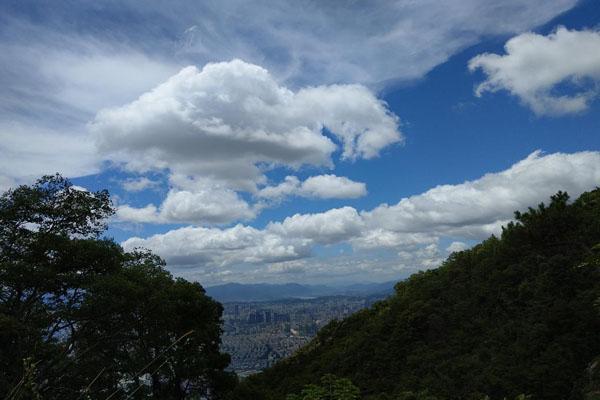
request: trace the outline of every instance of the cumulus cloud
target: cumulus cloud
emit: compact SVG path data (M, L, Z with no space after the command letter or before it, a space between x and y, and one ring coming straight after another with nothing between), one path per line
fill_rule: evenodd
M494 92L505 89L517 97L538 115L560 115L577 113L586 110L592 100L598 96L598 84L600 80L600 32L591 30L576 31L560 27L556 31L546 36L533 33L525 33L512 38L505 45L505 55L482 53L469 61L469 70L482 69L486 76L486 80L477 86L475 94L479 96L486 92ZM566 82L574 88L568 93L562 93L557 87Z
M270 222L263 230L239 225L232 228L181 228L145 239L133 237L122 244L128 249L137 246L148 247L166 258L174 266L183 258L188 265L221 266L242 262L249 263L267 263L302 259L310 256L314 246L348 243L358 252L376 249L396 250L398 266L409 267L430 268L439 264L445 254L438 247L439 238L446 237L469 240L480 240L493 233L499 233L500 227L511 219L515 210L521 210L544 201L559 190L566 190L574 197L597 186L600 181L600 152L582 152L570 154L557 153L545 155L538 151L503 171L487 174L478 179L455 185L441 185L418 195L405 198L394 205L383 204L372 210L359 212L351 207L343 207L312 214L297 214L278 222ZM454 241L445 252L457 251L467 246L462 242Z
M296 195L300 195L302 183L300 181L296 176L287 176L281 183L275 186L267 186L261 189L256 196L267 199L272 199L276 200L284 198L288 196Z
M459 241L453 241L446 249L447 253L458 252L465 250L469 247L466 243Z
M429 233L418 232L414 233L393 231L380 228L372 228L364 229L359 236L353 237L350 241L353 247L358 249L405 248L414 248L420 245L428 245L438 242L438 237Z
M262 188L258 193L258 197L269 199L280 199L289 196L299 196L303 197L328 199L337 198L341 199L346 198L357 198L367 195L366 185L361 182L355 182L346 177L341 177L330 174L325 175L312 176L301 182L296 176L288 176L279 185Z
M176 189L170 190L159 208L152 204L139 208L123 205L118 208L116 215L119 220L140 223L199 223L220 224L240 220L246 220L254 218L255 210L234 191L229 189L216 186L206 186L193 191Z
M256 184L264 181L264 177L258 167L258 163L297 168L303 165L332 166L331 154L338 147L321 131L326 127L343 145L343 158L373 158L386 146L403 140L398 127L398 119L368 88L358 85L341 85L310 87L294 92L278 83L264 68L238 60L228 62L208 64L201 70L194 67L187 67L135 101L122 107L102 110L90 125L100 151L132 170L142 171L168 168L177 173L200 175L224 182L233 187L254 191Z
M170 231L164 234L160 234L144 239L134 237L127 240L123 243L125 249L130 250L139 247L149 248L167 259L167 261L175 265L191 265L206 264L220 266L231 265L237 263L264 263L295 259L307 256L309 249L300 241L288 240L279 235L271 233L265 230L259 230L249 226L237 225L227 229L196 227L186 227Z
M407 277L422 268L419 262L414 263L410 261L403 263L399 262L399 257L392 258L380 256L372 253L358 255L354 254L348 255L341 254L333 257L294 260L272 263L262 270L257 268L241 268L236 270L236 274L246 279L252 279L259 282L269 281L274 282L287 282L300 279L319 284L326 282L338 282L345 285L349 282L397 281L401 277Z
M138 247L149 248L166 258L171 264L205 264L213 266L231 265L237 263L268 263L305 258L309 256L313 246L335 244L361 234L362 221L357 211L349 206L338 209L332 209L322 213L310 214L297 214L282 221L271 223L262 230L248 226L238 225L228 228L187 227L173 230L165 234L158 234L146 239L138 238L130 238L122 244L128 250Z
M444 256L440 251L436 243L432 243L428 245L411 251L402 250L398 254L399 263L406 268L413 268L419 270L424 270L438 267L444 260Z
M159 223L224 223L252 219L266 203L259 202L252 206L236 192L243 191L254 193L257 199L279 200L284 196L294 195L312 198L356 198L366 194L366 184L329 174L310 177L302 182L291 176L278 186L257 188L265 183L264 169L280 166L298 168L303 165L332 166L331 154L338 146L322 132L326 127L343 145L342 158L374 158L384 147L402 140L397 117L365 87L358 85L337 85L306 88L294 92L278 84L266 69L238 60L207 65L201 70L189 66L137 100L122 107L100 111L90 126L98 147L105 156L133 171L168 170L172 187L160 206L150 205L140 208L124 205L117 211L117 217L125 221ZM144 188L150 183L143 179L127 182L130 189Z
M308 197L329 198L354 198L361 197L367 194L366 185L363 183L353 181L345 177L340 177L329 174L310 177L304 181L300 189L301 193L305 193Z
M274 205L260 201L252 205L242 198L237 192L209 179L191 177L179 174L171 174L170 181L172 187L159 207L152 204L141 207L135 207L125 204L118 206L117 213L117 220L139 223L165 223L220 224L253 219L263 208ZM262 188L257 194L257 198L272 201L279 201L288 196L298 196L327 199L336 198L356 198L366 194L366 185L346 178L333 175L320 175L311 177L302 182L293 176L288 176L280 185ZM137 191L150 187L155 187L157 183L146 178L126 180L123 185L126 190Z
M246 202L241 199L235 192L226 189L216 190L210 187L209 189L195 192L183 191L171 191L162 205L161 213L168 221L195 222L228 222L232 220L247 219L254 217L254 213Z
M139 223L155 223L164 222L160 216L160 213L156 206L152 204L150 204L144 207L132 207L128 205L122 205L117 208L116 213L116 217L118 221L132 222Z
M476 180L456 185L440 185L422 194L405 198L394 205L383 204L370 211L362 213L367 225L397 232L430 232L437 235L448 234L480 239L490 233L497 232L503 222L511 218L514 211L545 201L553 194L561 189L576 197L584 191L595 187L600 181L600 152L582 152L570 154L558 153L543 155L540 151L536 151L506 170L496 173L489 173Z
M338 243L342 241L347 240L360 234L363 227L363 222L357 211L351 207L342 207L344 208L331 209L322 213L310 214L296 214L290 217L285 218L283 222L270 223L267 228L271 232L284 236L309 240L314 243L321 244L327 244Z

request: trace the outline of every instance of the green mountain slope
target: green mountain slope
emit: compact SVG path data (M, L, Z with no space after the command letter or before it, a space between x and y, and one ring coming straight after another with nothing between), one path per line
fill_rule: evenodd
M362 398L373 399L412 398L405 393L426 391L434 399L481 399L487 395L492 399L513 398L521 393L543 400L583 398L586 370L600 351L600 190L595 189L571 203L563 192L553 196L550 204L516 214L516 222L505 227L500 238L492 237L469 250L454 254L438 269L420 273L396 285L395 294L387 300L340 322L333 322L324 328L313 341L294 356L243 382L237 391L241 398L284 399L286 394L298 392L305 384L318 382L321 376L328 373L347 378L360 388Z

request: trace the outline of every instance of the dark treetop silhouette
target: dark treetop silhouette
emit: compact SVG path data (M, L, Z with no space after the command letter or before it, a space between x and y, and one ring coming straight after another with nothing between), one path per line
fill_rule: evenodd
M100 237L113 210L107 191L92 193L75 189L68 180L57 175L43 177L33 186L20 186L1 195L0 204L0 396L8 398L80 399L84 396L91 399L151 397L176 400L191 395L219 398L224 387L230 387L233 377L223 371L230 358L219 352L222 306L206 296L200 284L173 278L164 268L164 261L146 251L126 253L112 240Z

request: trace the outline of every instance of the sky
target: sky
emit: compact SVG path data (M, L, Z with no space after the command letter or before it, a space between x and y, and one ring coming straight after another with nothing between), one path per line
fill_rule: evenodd
M4 0L0 5L0 190L34 182L40 175L59 172L87 191L109 189L116 211L106 234L129 251L142 246L164 257L171 273L209 286L229 282L288 282L337 284L399 280L417 271L438 267L451 252L464 250L494 234L513 218L514 211L537 205L561 189L573 198L600 185L600 3L594 0L309 1L77 1Z

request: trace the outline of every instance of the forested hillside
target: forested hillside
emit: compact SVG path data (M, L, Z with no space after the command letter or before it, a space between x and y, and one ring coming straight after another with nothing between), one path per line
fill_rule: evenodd
M516 215L516 221L505 227L500 237L491 237L470 250L454 253L439 268L414 275L409 279L396 285L394 296L342 321L328 324L310 344L294 356L247 380L238 389L237 398L279 400L292 393L299 393L306 384L317 383L326 373L348 378L360 389L360 397L366 399L453 399L514 398L522 394L539 400L593 398L593 375L599 372L592 362L600 353L600 190L594 190L571 203L564 192L553 196L550 203Z

